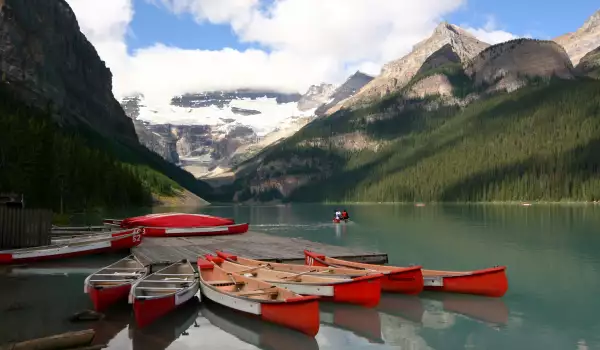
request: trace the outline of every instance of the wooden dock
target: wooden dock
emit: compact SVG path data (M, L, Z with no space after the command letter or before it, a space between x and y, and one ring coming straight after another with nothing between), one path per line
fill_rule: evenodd
M198 257L209 253L213 254L217 250L221 250L249 258L268 261L292 263L303 263L304 259L303 249L307 249L325 254L331 257L341 258L353 261L377 264L383 264L388 262L388 257L386 253L366 251L353 248L337 246L314 242L299 238L280 237L263 233L249 231L245 234L198 237L181 237L155 238L145 237L140 245L132 249L132 253L145 265L166 265L186 258L194 264Z

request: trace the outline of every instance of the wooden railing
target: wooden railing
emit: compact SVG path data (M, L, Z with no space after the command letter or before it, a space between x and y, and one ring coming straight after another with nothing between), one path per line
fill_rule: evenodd
M43 209L28 209L16 208L0 205L0 249L14 249L49 245L51 240L50 235L52 220L52 211Z

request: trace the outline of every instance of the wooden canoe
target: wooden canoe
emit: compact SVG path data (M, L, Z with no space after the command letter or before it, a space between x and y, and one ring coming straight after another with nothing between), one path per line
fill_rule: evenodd
M281 325L298 331L314 337L319 332L319 311L318 296L304 296L257 279L245 277L235 273L228 273L214 263L199 256L198 263L200 278L200 286L203 296L217 303L230 308L258 316L263 320Z
M321 255L311 252L305 250L305 265L317 267L330 267L352 269L359 271L365 271L373 273L380 273L385 274L381 280L381 289L385 292L392 292L413 295L419 294L423 289L423 276L421 266L401 267L397 267L378 265L356 263L338 259L329 258L324 255Z
M132 254L118 261L95 272L87 277L84 282L84 292L89 295L93 303L95 310L101 312L116 303L122 300L126 301L131 289L132 285L142 278L146 276L147 270L142 263L137 260Z
M422 270L423 280L422 284L425 290L448 292L456 293L480 295L491 297L502 297L508 289L508 283L505 271L506 266L500 266L481 270L457 272L453 271ZM360 269L368 269L382 272L397 269L398 267L359 263L327 257L324 255L304 250L306 265L345 267Z
M239 234L247 232L249 227L249 223L245 223L239 224L217 226L195 227L147 227L143 228L145 236L156 237L174 237L197 236L219 235L234 234Z
M376 274L380 274L380 272L376 272L365 270L360 270L349 268L340 268L291 264L268 262L241 257L233 254L218 250L217 249L216 254L223 259L232 262L251 267L262 267L278 271L297 273L305 273L308 275L315 275L323 277L346 279L348 279Z
M138 327L143 328L176 308L192 298L197 294L199 287L199 283L194 269L190 263L185 260L172 264L141 279L132 286L129 297L129 301L133 306L136 323Z
M69 231L69 234L64 234L56 235L53 233L51 233L51 240L52 244L63 244L74 243L87 240L94 239L100 239L113 237L117 237L129 234L133 230L129 229L128 230L108 231L103 231L93 232L85 231L77 232ZM143 234L143 230L140 228L132 229L139 234Z
M255 278L302 295L312 295L322 297L322 300L344 303L357 304L366 307L375 307L379 302L381 295L381 291L380 280L383 274L375 274L349 279L332 278L325 276L310 275L305 272L297 273L278 271L262 267L251 267L228 261L216 256L206 255L206 259L215 263L225 271L229 273L237 273L249 278ZM309 272L316 272L316 269Z
M129 249L140 244L142 239L139 229L132 229L124 232L120 235L116 237L104 237L80 240L75 242L65 243L39 247L0 251L0 264L6 264L25 263L49 260L66 258L85 255Z

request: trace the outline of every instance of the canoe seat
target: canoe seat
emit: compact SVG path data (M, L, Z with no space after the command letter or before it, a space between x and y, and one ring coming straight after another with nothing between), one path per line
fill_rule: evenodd
M272 294L276 294L280 291L274 288L270 288L270 289L259 290L243 291L237 292L233 292L231 293L237 296L252 296L257 295Z

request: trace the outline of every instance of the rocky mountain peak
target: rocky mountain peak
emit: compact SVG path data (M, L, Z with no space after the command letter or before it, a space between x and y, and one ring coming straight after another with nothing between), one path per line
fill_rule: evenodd
M306 111L317 108L321 105L329 102L331 96L334 92L337 86L330 84L322 83L318 85L311 85L308 90L301 98L298 102L298 109L301 111Z
M580 29L582 31L590 31L594 30L598 27L600 27L600 10L599 10L593 14L584 24Z
M446 51L451 51L460 58L460 61L464 64L490 45L479 40L461 28L455 25L445 22L441 22L434 30L431 36L415 45L412 51L400 59L387 63L383 67L380 75L374 79L353 97L343 102L337 109L344 107L349 107L358 104L367 103L399 90L403 87L418 73L422 66L429 57L444 46L449 45Z
M335 106L342 101L354 95L358 92L366 85L374 79L372 76L366 74L359 71L357 71L352 75L341 85L337 88L331 96L331 98L327 103L320 106L314 113L318 116L329 114L334 112L330 109Z
M582 58L589 52L600 46L600 10L589 17L577 31L560 36L552 40L564 47L572 62L576 66Z

